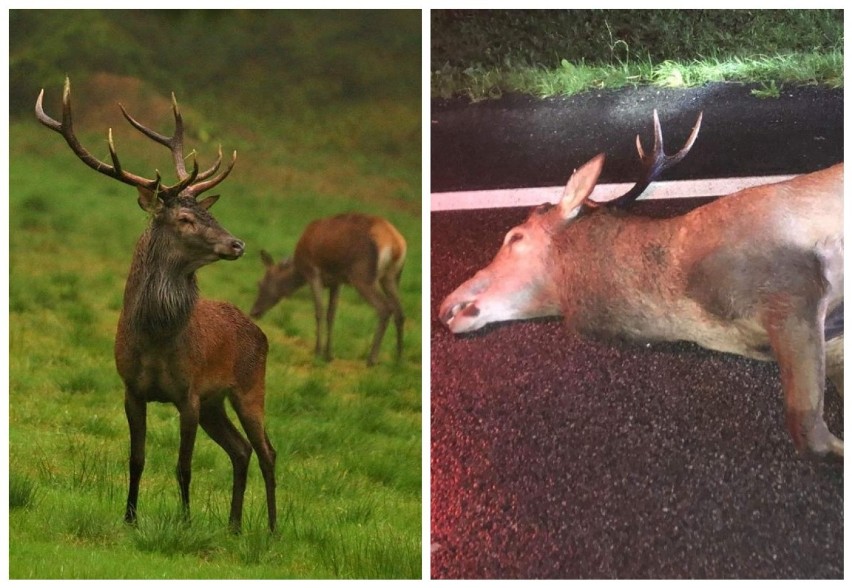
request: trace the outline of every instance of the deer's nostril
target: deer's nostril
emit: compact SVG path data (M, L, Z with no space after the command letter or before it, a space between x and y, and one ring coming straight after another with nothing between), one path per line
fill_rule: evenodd
M245 243L239 239L235 239L231 244L232 248L237 255L242 255L245 251Z

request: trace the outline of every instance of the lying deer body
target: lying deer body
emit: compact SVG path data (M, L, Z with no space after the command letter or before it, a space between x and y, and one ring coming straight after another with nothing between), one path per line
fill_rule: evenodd
M661 133L655 111L655 151L647 158L636 142L647 171L644 178L627 194L611 203L599 204L589 199L605 160L600 154L574 173L559 204L536 207L525 223L509 231L493 262L445 298L438 313L441 320L454 333L473 331L493 322L561 315L569 327L584 333L648 341L691 341L707 348L779 363L785 400L787 426L796 447L805 453L843 455L843 443L827 430L823 417L823 393L827 374L842 395L843 229L843 164L778 183L743 190L671 219L650 219L621 212L662 170L684 157L698 133L700 118L685 148L670 158L663 153Z
M332 358L331 346L333 326L341 284L350 284L377 311L378 321L367 362L369 366L376 363L382 339L392 315L396 330L396 350L397 360L402 356L404 316L398 290L406 253L406 241L394 226L384 218L356 213L349 213L316 220L309 224L297 243L293 256L276 263L266 251L260 252L266 269L258 288L258 295L249 314L254 318L259 318L279 301L307 283L310 287L315 304L316 334L315 354L328 360ZM328 306L323 305L322 292L325 287L329 289Z
M200 173L197 164L187 173L183 153L183 122L174 99L175 134L168 138L141 125L121 109L131 124L151 139L171 149L179 181L173 186L162 186L161 178L147 179L121 169L110 131L109 146L112 165L97 160L80 144L73 132L70 101L70 82L66 79L61 123L44 114L41 92L35 108L40 123L61 134L81 161L101 173L137 188L139 205L152 216L149 227L138 240L131 265L115 341L116 367L125 385L125 410L130 432L129 488L124 519L131 524L137 520L138 490L145 462L146 406L148 402L170 402L177 407L180 417L180 444L177 473L182 504L188 517L192 456L198 424L229 454L233 468L233 487L229 525L236 531L240 530L248 467L252 448L257 452L266 487L269 529L274 530L276 523L275 480L275 453L264 428L265 367L268 345L264 333L232 304L199 299L195 271L219 259L233 260L243 256L244 243L222 228L208 211L219 196L196 200L197 196L226 179L236 159L222 172L216 176L222 153L212 168ZM247 441L228 418L223 403L228 398L248 436Z

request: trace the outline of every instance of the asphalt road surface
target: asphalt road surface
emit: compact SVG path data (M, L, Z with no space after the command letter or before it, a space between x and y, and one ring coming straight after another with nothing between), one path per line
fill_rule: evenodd
M432 577L440 578L843 578L843 467L798 457L784 426L783 402L777 365L713 352L685 343L649 346L585 340L565 329L557 319L500 324L466 336L452 335L435 317L442 298L492 259L506 231L527 217L525 208L432 213L431 429ZM458 181L463 160L442 160L448 169L433 168L433 189L562 184L567 177L564 168L558 182L509 180L508 162L484 180ZM820 157L797 163L801 167L759 173L789 173L842 160L842 144L834 144L843 129L837 93L825 93L823 105L811 102L811 111L834 116L819 133L836 132ZM842 401L831 387L826 393L826 420L831 431L843 436ZM640 203L639 214L675 215L700 203L693 201ZM763 133L762 118L755 115L757 125L744 133L759 135L757 159L773 160L777 145ZM435 137L455 136L445 128L442 135L433 133L433 154L456 148ZM562 166L571 170L597 151L587 145L579 158ZM688 132L692 116L683 116L681 135L670 142L674 149ZM804 118L790 122L785 112L775 115L794 128L808 125ZM804 142L819 145L829 141L805 134ZM757 110L766 110L765 101L751 101ZM706 127L688 159L697 154ZM707 148L719 153L726 148L710 143ZM632 146L631 132L618 138ZM499 128L491 119L487 133ZM445 120L437 109L432 120ZM733 137L730 146L745 142Z

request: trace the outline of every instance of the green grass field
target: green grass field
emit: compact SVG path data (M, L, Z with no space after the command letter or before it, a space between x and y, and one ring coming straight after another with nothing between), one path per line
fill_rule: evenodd
M386 111L398 130L388 130L390 147L372 157L342 143L332 125L367 124L380 118L373 107L343 108L338 119L298 137L280 138L274 125L262 132L239 119L211 125L194 104L183 104L190 133L187 150L198 147L202 168L212 160L217 142L240 151L234 173L217 189L223 196L212 212L224 227L247 242L247 256L235 262L218 262L198 272L203 297L231 301L246 311L253 301L263 268L258 253L264 247L278 257L290 251L308 220L340 211L357 210L386 215L408 239L409 250L401 287L406 319L404 360L393 362L393 326L386 335L378 367L364 365L375 325L375 312L348 287L342 291L335 333L335 360L328 364L313 358L314 308L307 288L281 303L258 322L271 341L267 372L266 419L269 436L277 451L279 532L267 533L263 487L256 457L252 457L242 535L226 532L232 471L225 453L200 431L193 461L191 524L181 520L175 471L178 443L177 412L169 405L149 405L146 467L140 493L138 528L122 523L127 479L128 434L123 409L123 387L113 364L113 338L134 243L147 222L133 189L95 173L75 158L61 139L30 118L13 119L10 130L10 229L9 566L11 578L419 578L421 574L421 253L419 101L410 108ZM75 91L81 141L106 160L105 126L113 126L124 166L145 176L168 167L167 151L134 133L125 122L85 110L93 92ZM47 80L45 108L56 117L62 79ZM416 130L409 152L397 145L399 128ZM170 130L168 110L151 125ZM161 94L155 103L169 104Z

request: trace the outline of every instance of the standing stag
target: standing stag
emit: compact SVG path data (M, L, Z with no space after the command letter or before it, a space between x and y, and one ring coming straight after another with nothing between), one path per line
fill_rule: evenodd
M42 110L43 89L34 107L39 122L62 135L76 156L95 171L137 188L139 206L151 215L149 226L137 242L127 282L115 342L115 363L125 386L125 409L130 431L129 485L125 516L127 523L136 522L138 490L145 461L146 416L148 402L170 402L179 410L180 440L177 474L184 514L188 517L192 453L199 424L230 457L233 468L233 487L229 523L234 532L241 528L243 500L252 448L257 452L266 490L269 529L274 530L276 523L275 477L275 453L264 427L265 366L268 346L265 334L232 304L200 299L195 272L203 266L221 259L236 260L244 254L244 243L222 228L207 210L219 199L217 195L197 201L197 197L226 179L236 161L236 151L228 167L216 176L222 157L221 146L215 165L201 173L194 158L191 172L186 171L183 150L183 121L173 94L174 134L168 138L140 124L119 105L124 116L139 132L170 149L179 181L165 187L158 172L153 180L138 176L123 169L117 156L110 128L108 145L112 166L95 158L81 144L73 133L69 81L66 77L63 95L62 123L51 118ZM248 442L228 418L223 404L228 397L248 437Z
M622 212L663 170L684 157L698 134L700 116L685 147L674 156L665 156L659 121L654 111L655 151L646 157L637 136L637 148L644 167L643 177L630 191L612 202L598 203L589 199L605 160L601 153L572 174L560 203L540 205L523 224L510 229L493 261L450 294L439 307L439 319L454 333L470 332L493 322L560 315L568 326L583 333L648 341L691 341L707 348L779 363L785 399L786 423L797 450L818 455L843 456L843 442L829 432L822 415L826 373L842 395L843 363L843 164L774 184L742 190L672 219L650 219Z
M250 313L253 318L259 318L282 298L288 296L306 283L310 285L315 305L316 329L315 354L331 361L332 331L341 284L351 284L367 302L375 308L379 319L367 363L372 366L376 363L381 342L392 314L396 328L397 360L402 356L404 315L400 301L398 289L406 252L406 241L393 225L383 218L355 213L348 213L313 221L307 227L297 243L293 256L276 263L266 251L260 252L266 271L259 285L259 293ZM324 287L330 288L327 311L322 302L322 291ZM323 327L325 323L325 342L323 346Z

